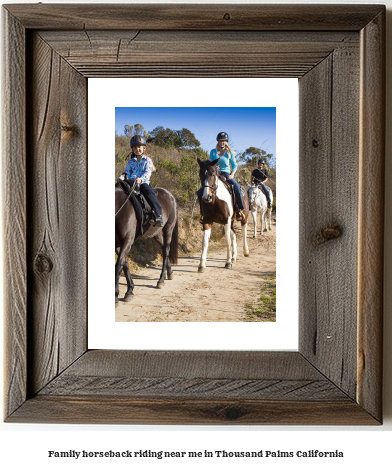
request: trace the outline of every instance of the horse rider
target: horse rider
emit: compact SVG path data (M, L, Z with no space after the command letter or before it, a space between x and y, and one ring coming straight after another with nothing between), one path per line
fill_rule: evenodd
M237 168L237 164L235 158L235 153L228 144L229 137L226 132L221 132L216 136L217 144L215 148L211 150L209 160L213 161L219 158L219 160L216 166L220 171L220 175L224 177L229 184L233 185L235 195L238 208L236 217L238 221L245 219L244 208L240 186L234 178L234 175ZM201 216L200 221L203 220L201 206L203 190L201 187L197 192L200 206L200 212Z
M123 180L127 179L128 184L132 187L135 181L137 185L140 185L140 193L143 195L150 206L152 211L152 215L150 221L149 221L152 226L158 226L163 227L162 210L154 191L150 185L150 181L153 165L151 158L144 154L147 145L144 137L140 135L134 135L129 142L132 149L131 159L130 157L123 174L119 178Z
M265 184L268 180L268 171L264 168L265 162L261 157L258 161L258 168L257 168L252 172L251 179L251 184L255 184L261 187L262 188L267 200L267 208L271 208L270 194L268 189Z

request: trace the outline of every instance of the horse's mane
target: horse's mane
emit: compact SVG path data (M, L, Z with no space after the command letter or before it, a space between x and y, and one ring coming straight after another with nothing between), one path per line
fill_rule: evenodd
M206 167L215 169L215 165L212 165L212 162L208 159L202 162L205 167L206 165Z

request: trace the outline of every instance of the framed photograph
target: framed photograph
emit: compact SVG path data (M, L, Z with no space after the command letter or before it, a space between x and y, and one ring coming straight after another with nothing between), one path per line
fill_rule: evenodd
M4 87L4 121L3 168L5 251L5 315L6 319L5 418L7 422L44 423L174 424L219 424L374 425L382 423L382 318L385 97L385 5L363 5L25 5L3 5L4 29L3 79ZM298 316L298 351L218 350L132 350L90 349L88 344L87 199L91 182L87 180L88 126L87 101L89 79L96 78L298 78L299 98L299 267Z
M294 78L95 78L89 80L88 94L89 114L89 182L96 182L99 169L99 188L89 185L88 214L88 233L91 243L88 248L88 345L89 349L236 350L298 350L298 315L293 312L298 306L298 199L293 207L293 195L298 196L298 80ZM237 258L231 271L223 271L227 252L222 246L223 239L214 243L223 233L223 227L216 226L210 242L206 272L198 273L203 233L199 220L199 206L195 191L201 187L196 157L203 157L200 150L184 148L166 148L148 141L147 152L158 169L151 176L151 184L170 190L177 199L179 210L179 261L174 268L174 278L157 291L156 286L161 269L159 246L151 239L136 243L132 248L131 269L137 264L141 267L134 278L134 297L128 303L123 300L126 291L125 278L121 277L119 302L115 310L115 321L129 323L113 325L114 315L112 288L112 255L114 222L113 173L113 142L114 122L116 134L116 179L124 170L130 149L130 138L123 135L125 125L139 123L147 133L158 127L187 128L200 142L200 146L208 152L216 146L217 127L228 132L237 157L243 156L245 150L254 145L271 157L270 182L275 198L277 188L288 192L279 194L279 223L276 227L276 213L273 209L272 228L260 235L259 212L256 238L254 238L252 214L248 216L248 236L249 258L243 255L241 226L238 221L234 226L237 236ZM257 165L239 164L236 175L246 191L249 186L251 173ZM250 332L246 322L270 321L275 319L277 308L280 318L273 324L256 325ZM266 297L270 291L271 301L262 308L259 300L262 286ZM275 135L278 139L279 164L275 165ZM222 96L230 98L230 107L222 106ZM180 154L186 166L177 169ZM185 182L178 176L186 170L188 174ZM281 289L276 296L272 293L275 285ZM150 325L150 321L167 323ZM185 95L188 107L183 107ZM241 90L241 94L232 94L236 90ZM166 162L172 159L174 167ZM275 268L279 278L274 278ZM224 327L218 322L227 322Z

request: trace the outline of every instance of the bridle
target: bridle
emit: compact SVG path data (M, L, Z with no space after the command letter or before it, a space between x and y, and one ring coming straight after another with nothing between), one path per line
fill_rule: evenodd
M259 186L260 185L254 185L248 190L252 190L252 195L254 195L254 197L252 201L252 202L256 199L258 194L261 193L262 193L262 191Z
M217 181L218 177L215 173L215 175L213 175L215 179L214 181L214 185L212 186L208 184L205 184L206 180L204 180L204 184L202 186L203 190L204 188L208 188L212 189L212 196L214 196L215 195L218 188Z

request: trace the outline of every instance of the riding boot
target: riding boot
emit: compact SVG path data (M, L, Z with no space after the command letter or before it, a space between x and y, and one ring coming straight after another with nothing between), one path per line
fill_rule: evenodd
M260 185L261 189L265 195L266 196L267 204L267 208L270 209L271 207L270 195L269 190L266 185L265 186L262 182Z
M239 221L244 220L246 216L245 215L243 211L244 210L238 210L236 216L236 220Z
M151 214L152 214L151 218L149 222L153 227L158 226L163 227L163 223L162 216L157 214L155 210L153 209L152 208Z

